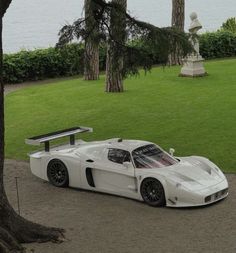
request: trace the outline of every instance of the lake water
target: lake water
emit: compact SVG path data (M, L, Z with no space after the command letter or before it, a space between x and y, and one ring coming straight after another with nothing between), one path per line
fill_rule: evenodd
M83 4L84 0L13 0L11 5L4 19L4 31L3 35L4 49L5 52L15 52L23 48L25 49L44 48L50 46L54 46L58 38L57 34L60 28L66 23L71 23L83 14ZM186 0L186 29L190 22L189 15L192 11L196 11L199 15L199 19L204 27L204 31L210 31L218 29L225 20L230 17L236 16L236 0ZM147 21L161 27L164 26L169 26L171 21L171 0L128 0L128 8L131 14L139 19Z

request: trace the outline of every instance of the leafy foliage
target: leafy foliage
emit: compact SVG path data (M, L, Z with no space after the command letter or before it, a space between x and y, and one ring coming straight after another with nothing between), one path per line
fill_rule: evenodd
M4 55L3 70L3 77L4 83L18 83L26 81L32 81L55 77L64 76L68 76L83 73L83 68L80 66L83 65L83 57L84 49L81 44L72 44L60 49L50 48L46 49L42 49L31 51L20 51L19 53L13 54Z
M74 43L62 48L58 49L52 48L35 50L31 51L21 51L17 53L13 54L5 54L3 64L3 77L4 83L19 83L27 81L31 81L42 80L47 78L51 78L63 76L82 75L84 71L84 63L83 59L84 55L84 45L80 43L78 44ZM144 60L149 60L155 64L160 64L159 59L154 57L150 52L149 57L144 59L139 57L134 53L130 58L128 57L125 59L131 59L135 62L137 66L141 66ZM106 68L106 55L107 49L106 44L101 44L99 50L99 61L100 70L104 71ZM129 46L135 50L133 51L142 51L143 44L138 41L132 41L134 42L129 42ZM127 61L126 64L130 64Z
M188 39L188 35L174 28L160 28L148 23L136 19L132 17L127 13L124 10L119 4L111 1L107 2L103 0L92 0L97 6L93 11L93 15L99 28L97 38L99 38L98 42L105 42L110 39L116 43L117 51L118 52L125 56L123 71L123 77L136 74L138 73L138 67L140 67L139 60L137 64L137 58L142 59L141 65L145 70L149 70L154 63L150 58L150 54L159 59L162 64L166 64L168 61L168 56L178 48L184 57L185 56L192 51L192 47ZM77 38L80 41L84 41L90 35L91 31L86 30L86 19L80 18L71 25L67 25L62 28L59 33L60 38L57 46L61 47ZM131 45L120 43L113 35L110 28L110 23L112 11L115 7L117 13L119 13L125 17L126 29L126 37L130 40L140 40L143 46L140 48L136 48ZM112 30L116 30L113 26ZM118 27L116 31L119 31Z
M5 83L17 83L34 80L39 80L56 77L76 75L77 74L82 75L84 70L84 63L83 59L84 55L84 45L74 43L60 49L50 48L31 51L24 51L14 54L5 54L4 59L3 78ZM236 35L230 32L224 31L217 31L219 32L206 33L199 36L200 44L200 52L205 59L229 57L236 56ZM136 40L126 42L129 49L125 52L130 55L125 56L125 65L131 65L129 71L136 75L138 66L149 66L163 63L163 59L154 52L150 51L146 54L148 49L143 40L136 39ZM101 43L99 51L100 57L100 70L106 70L106 53L107 51L105 43ZM144 69L148 71L149 67Z
M216 58L229 57L236 56L236 34L233 33L228 31L219 31L215 32L210 32L203 34L199 37L200 47L200 51L202 56L207 59Z
M226 22L223 23L221 27L221 29L225 31L229 31L235 33L236 35L236 18L234 17L232 17L228 19L227 18Z

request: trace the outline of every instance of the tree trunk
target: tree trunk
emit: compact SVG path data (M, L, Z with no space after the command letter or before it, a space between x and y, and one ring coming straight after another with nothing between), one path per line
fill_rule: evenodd
M124 45L126 40L126 23L124 13L127 7L127 0L113 0L112 2L120 5L120 10L113 8L112 9L110 24L110 34L107 47L107 51L106 74L106 92L124 92L123 83L123 74L124 56L123 49L121 45Z
M184 31L185 13L185 0L172 0L172 27L175 27L182 31Z
M85 7L86 31L88 31L90 35L86 38L85 43L84 67L84 79L87 80L95 80L99 79L99 51L98 30L98 25L95 19L94 18L93 11L95 7L96 9L96 4L91 0L85 0Z
M172 27L173 27L180 30L180 31L184 31L185 13L185 0L172 0ZM182 65L182 57L180 49L177 47L175 52L171 54L170 59L170 65Z
M63 237L63 230L56 228L48 228L31 222L26 220L15 212L9 203L5 192L3 180L4 162L4 135L5 131L4 126L4 95L3 72L3 60L2 37L2 22L3 16L8 7L12 0L0 0L0 253L17 252L23 252L23 248L20 243L40 242L53 241L62 241Z

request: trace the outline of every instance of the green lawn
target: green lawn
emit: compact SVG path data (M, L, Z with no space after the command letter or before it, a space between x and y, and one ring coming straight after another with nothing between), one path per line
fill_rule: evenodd
M174 147L178 156L198 155L206 156L216 163L226 172L236 172L236 59L211 61L205 64L209 76L195 79L178 77L179 67L169 68L154 68L150 74L145 75L141 73L140 77L135 77L125 80L125 86L126 92L119 94L105 94L104 89L104 76L98 81L88 82L78 79L63 81L48 85L34 86L17 91L6 96L6 154L7 158L27 159L27 152L36 149L24 144L24 138L78 125L93 127L95 132L81 137L87 140L100 140L115 137L149 140L157 143L166 149Z

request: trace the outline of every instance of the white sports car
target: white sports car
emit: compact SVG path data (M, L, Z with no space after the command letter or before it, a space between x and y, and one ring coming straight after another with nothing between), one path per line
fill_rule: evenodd
M220 200L228 196L228 183L224 175L216 165L206 158L197 156L183 157L173 157L173 149L171 154L165 152L162 148L151 142L136 140L124 140L117 138L103 141L87 142L80 140L75 142L75 133L92 132L92 128L82 127L73 128L26 139L26 144L35 145L45 144L45 150L30 154L30 164L32 173L40 178L51 182L54 186L61 187L73 187L117 195L143 201L152 206L186 207L206 205ZM70 144L52 148L50 150L49 141L70 135Z

